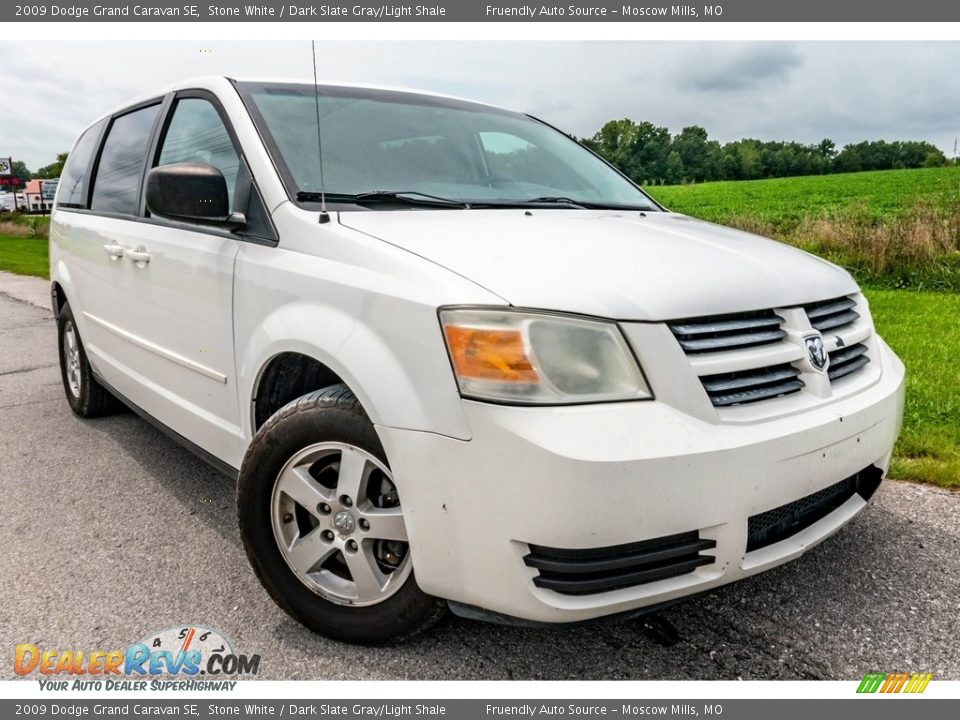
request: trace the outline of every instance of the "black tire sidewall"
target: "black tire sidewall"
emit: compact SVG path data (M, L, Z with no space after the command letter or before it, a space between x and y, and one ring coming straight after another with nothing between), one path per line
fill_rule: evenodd
M273 488L280 471L290 458L305 447L320 442L339 442L356 446L374 455L387 465L387 458L374 428L350 394L348 403L339 402L332 406L309 403L318 393L293 402L265 424L252 443L243 462L238 487L238 519L246 553L257 575L271 596L286 612L311 629L335 639L356 643L375 644L398 640L416 632L420 627L431 624L432 616L442 612L440 602L420 591L412 571L403 586L383 602L370 606L355 607L335 604L305 586L290 569L277 546L270 518Z
M76 322L69 304L65 303L59 313L57 320L58 332L57 336L58 344L58 352L62 384L69 405L74 413L82 417L87 416L90 405L90 393L93 388L91 384L93 380L92 374ZM73 394L69 385L63 341L66 328L68 321L73 325L75 338L78 346L81 378L79 398Z

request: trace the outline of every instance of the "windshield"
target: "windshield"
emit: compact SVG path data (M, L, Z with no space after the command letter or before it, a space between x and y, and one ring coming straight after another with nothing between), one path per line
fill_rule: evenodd
M658 209L650 198L623 176L566 135L530 117L468 102L395 91L320 86L318 99L312 85L238 83L238 88L273 156L291 196L305 202L316 202L322 188L333 202L348 202L360 195L365 202L373 193L393 194L392 201L433 199L435 208L443 201L490 206L531 203L576 206ZM317 101L323 153L323 189L317 137Z

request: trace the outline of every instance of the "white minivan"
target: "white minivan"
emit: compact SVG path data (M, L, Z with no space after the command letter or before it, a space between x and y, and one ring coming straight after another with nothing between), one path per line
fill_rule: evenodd
M407 636L430 625L445 611L502 622L561 623L634 615L779 565L835 532L864 508L885 474L902 418L904 367L873 329L867 302L845 270L786 245L668 212L619 172L566 135L532 116L461 99L399 90L217 78L194 79L146 96L95 122L79 137L63 173L51 225L50 272L65 395L74 413L89 419L123 402L238 481L238 521L249 561L272 598L305 626L338 639L371 643Z

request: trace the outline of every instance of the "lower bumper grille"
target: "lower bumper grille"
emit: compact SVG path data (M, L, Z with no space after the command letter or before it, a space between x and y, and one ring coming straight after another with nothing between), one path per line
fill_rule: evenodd
M769 546L790 537L812 525L841 506L855 494L859 494L868 501L882 481L882 471L873 465L835 484L795 501L750 517L748 523L747 552Z
M540 571L532 581L538 587L570 595L583 595L609 591L648 583L693 572L698 567L716 562L713 556L699 553L717 546L714 540L700 538L697 530L629 544L588 549L559 549L530 544L530 553L524 557L525 564Z

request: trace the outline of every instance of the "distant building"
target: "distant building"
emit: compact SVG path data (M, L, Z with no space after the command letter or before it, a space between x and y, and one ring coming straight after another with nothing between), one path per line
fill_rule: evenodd
M0 193L0 210L11 212L15 211L19 207L25 206L26 203L22 193L7 192L5 193Z
M22 194L23 198L23 207L30 212L49 212L52 208L58 182L58 179L34 179L27 182Z

